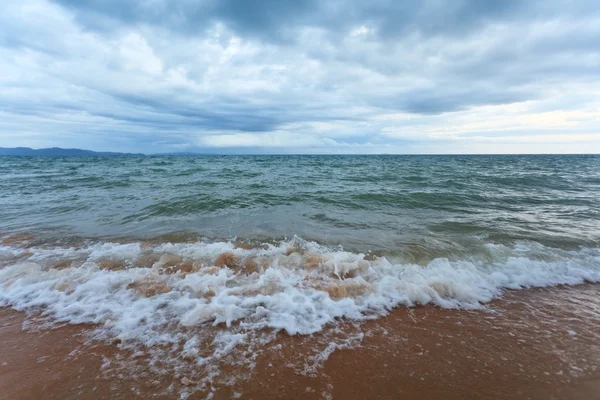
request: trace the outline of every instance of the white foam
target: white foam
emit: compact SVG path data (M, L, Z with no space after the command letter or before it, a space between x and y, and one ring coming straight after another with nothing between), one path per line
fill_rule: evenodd
M351 335L348 337L341 340L332 341L326 345L324 349L318 352L314 355L308 358L307 362L304 366L303 370L298 371L301 375L310 376L317 376L319 369L323 367L325 363L335 351L352 348L356 348L361 343L364 338L364 333L360 333Z
M314 243L303 243L304 253L285 254L293 242L251 250L237 249L230 243L162 244L150 250L156 253L172 253L188 259L203 259L208 264L222 252L230 252L235 256L267 259L267 265L261 273L247 274L225 267L211 273L198 272L171 275L158 273L156 268L129 268L122 270L101 270L96 262L108 257L130 265L143 252L139 244L121 244L105 243L93 245L86 249L28 249L32 254L29 258L0 270L0 304L23 310L38 307L59 320L77 323L103 323L121 339L143 339L143 325L156 326L176 320L181 326L192 326L208 322L228 325L241 320L247 328L267 328L283 329L292 334L309 334L340 317L360 319L373 314L382 314L399 305L434 304L447 308L473 308L491 300L504 288L516 289L530 287L600 281L600 252L597 248L568 251L545 249L545 258L528 258L531 248L522 243L512 249L490 245L490 254L500 255L490 261L451 261L442 258L434 260L425 267L413 264L395 264L384 258L369 262L364 260L364 255L340 251L331 251ZM58 257L87 257L82 267L54 269L45 266L43 260ZM136 292L130 285L137 282L142 286L165 285L166 292L147 297ZM305 266L309 257L318 258L318 265L311 269ZM211 297L199 296L209 291L215 294ZM11 248L1 248L0 252L11 252Z
M498 245L487 245L488 256L478 259L453 261L439 258L424 266L395 262L382 258L367 262L364 255L328 248L296 238L290 241L248 250L224 242L214 243L162 244L147 249L140 244L99 243L82 249L57 248L49 249L29 248L30 255L0 269L0 305L27 311L40 311L60 322L99 324L98 337L110 340L119 339L125 345L152 347L157 345L185 343L179 357L196 358L199 365L222 358L241 345L249 345L257 336L251 333L268 328L294 334L311 334L342 318L361 320L384 315L393 307L432 304L446 308L476 308L500 295L502 290L600 281L600 249L560 250L529 243L521 243L511 248ZM164 263L157 263L151 268L135 268L135 259L145 254L174 254L185 260L196 260L199 265L190 273L164 273ZM212 336L213 355L207 358L198 353L199 343L206 338L190 336L189 329L203 324L227 327L236 324L237 329ZM240 268L214 267L215 260L226 251L238 260L251 259L261 265L256 272ZM60 269L51 268L50 261L58 258L80 258L79 266ZM101 259L119 260L127 268L120 270L101 269ZM0 246L0 254L16 254L15 248Z

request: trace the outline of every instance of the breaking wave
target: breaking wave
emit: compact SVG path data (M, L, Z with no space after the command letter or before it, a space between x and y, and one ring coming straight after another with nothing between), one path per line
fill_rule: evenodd
M380 317L396 307L432 304L444 308L479 308L501 295L503 290L600 281L600 248L568 250L547 247L531 242L521 242L512 246L486 244L484 253L464 260L434 259L425 266L328 247L296 238L275 243L251 244L240 242L153 243L147 242L125 243L99 242L77 248L57 247L27 247L11 244L0 246L0 305L45 316L48 323L95 324L94 337L130 349L160 349L162 367L170 361L187 360L205 369L201 379L212 380L218 375L218 364L223 361L238 363L242 360L250 365L262 346L271 341L277 332L305 335L316 333L340 320L359 321Z

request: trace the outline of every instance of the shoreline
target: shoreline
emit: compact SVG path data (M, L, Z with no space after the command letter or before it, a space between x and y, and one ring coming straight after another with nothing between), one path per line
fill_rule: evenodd
M345 346L343 341L328 347L332 336L322 332L306 336L290 336L280 333L269 348L279 350L262 352L256 359L256 366L247 380L241 380L230 387L220 386L207 391L192 392L190 381L167 374L158 377L143 369L144 357L139 355L136 369L121 368L113 370L114 360L135 358L114 344L98 343L86 344L90 326L68 325L53 329L23 329L24 313L0 307L0 399L78 399L141 398L176 399L189 392L191 400L213 395L215 399L237 398L376 399L413 398L434 399L600 399L600 283L504 292L501 298L490 303L486 310L456 310L427 306L395 309L388 316L358 324L344 321L339 324L344 337L356 338ZM299 373L298 359L315 361L315 371ZM223 375L240 376L244 373L232 367L222 371Z

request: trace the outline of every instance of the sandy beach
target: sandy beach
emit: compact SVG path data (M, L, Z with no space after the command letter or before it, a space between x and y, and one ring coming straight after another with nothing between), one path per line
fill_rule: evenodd
M188 395L190 399L212 398L283 399L324 399L596 399L600 397L600 286L596 284L506 292L502 298L491 303L486 310L445 310L430 306L411 309L399 308L386 317L360 324L342 323L341 329L347 338L355 334L360 338L346 346L334 346L325 351L321 360L306 354L324 343L325 334L306 336L279 335L269 350L259 357L251 374L231 386L216 387L210 393L188 390L193 384L184 371L177 371L178 376L156 375L144 369L144 354L130 354L120 349L117 343L110 345L89 340L87 334L93 327L82 325L68 325L53 329L38 329L35 322L25 322L24 314L7 309L0 310L0 399L79 399L146 398L175 399ZM125 360L132 367L111 370L107 360ZM304 371L299 371L297 359L313 360ZM235 376L241 372L232 368L222 373Z

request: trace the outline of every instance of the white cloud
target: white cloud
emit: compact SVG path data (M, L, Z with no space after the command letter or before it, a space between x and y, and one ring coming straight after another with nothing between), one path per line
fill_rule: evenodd
M416 116L404 113L379 115L375 118L389 125L382 129L382 134L391 138L434 140L442 139L465 140L503 141L519 143L529 141L542 142L563 141L567 140L578 141L600 139L600 104L586 105L586 109L570 110L536 111L544 101L532 101L507 106L491 106L475 107L467 111L446 114L433 117ZM599 145L595 150L600 149Z

